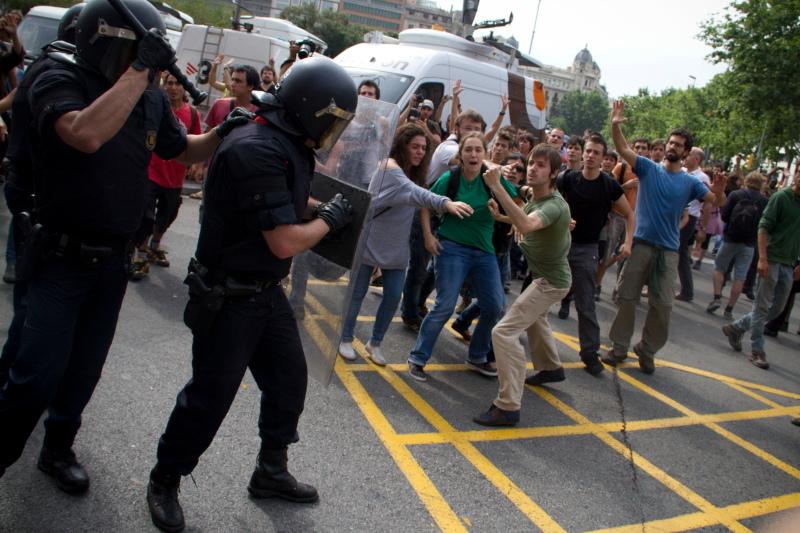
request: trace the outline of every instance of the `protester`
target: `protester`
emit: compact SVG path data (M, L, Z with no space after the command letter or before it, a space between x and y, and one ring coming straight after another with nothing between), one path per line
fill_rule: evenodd
M260 75L260 90L266 92L270 92L274 90L275 82L277 78L272 59L270 63L261 68Z
M581 137L572 135L566 143L566 163L561 168L562 172L566 170L575 170L580 171L583 164L582 157L583 159L584 139Z
M601 170L607 174L612 175L614 169L618 162L619 158L618 154L613 150L608 150L604 156L601 166Z
M642 156L638 156L628 145L621 131L621 125L624 120L624 101L615 101L611 117L612 134L617 151L626 163L631 166L638 177L640 184L632 252L623 269L619 280L618 309L609 334L613 347L601 358L603 362L613 366L626 359L635 324L635 312L642 288L648 282L650 288L647 314L641 340L632 348L639 359L640 370L651 375L655 370L654 354L667 342L673 297L673 281L677 269L679 241L678 226L685 205L694 198L710 202L723 191L712 192L696 178L681 170L681 159L692 147L693 137L687 130L678 128L671 132L667 144L666 165L659 165Z
M708 218L701 222L702 204L698 199L694 199L688 204L689 216L689 222L681 229L680 238L678 271L680 282L680 291L674 298L681 301L691 302L694 296L692 272L692 263L691 254L689 249L694 239L700 240L705 238ZM694 147L687 154L684 161L685 171L690 175L696 177L709 188L711 184L711 179L700 167L705 156L704 151L698 147Z
M800 279L800 266L794 266L800 254L800 178L800 172L796 172L793 186L782 189L771 196L763 212L758 225L757 243L759 255L757 269L760 278L751 311L731 324L723 326L722 331L735 351L742 351L741 340L745 332L751 331L751 354L749 359L753 365L766 370L770 367L766 359L763 334L764 324L779 315L784 308L794 280Z
M518 424L526 373L526 355L519 341L522 332L526 332L534 369L543 372L563 372L556 345L547 318L548 309L568 292L571 280L567 257L570 246L570 209L556 190L555 181L561 162L560 154L551 146L542 144L533 148L529 156L527 170L527 183L531 190L531 197L523 209L517 206L500 182L499 173L493 170L484 174L484 179L523 237L520 246L528 262L533 281L519 296L502 319L492 330L492 337L497 364L499 388L498 395L487 412L477 415L473 420L479 424L489 426L512 426Z
M396 132L385 173L379 184L370 183L370 191L373 196L367 241L360 268L356 273L352 299L344 320L342 337L338 352L344 359L355 360L356 355L352 345L357 317L368 289L371 275L375 268L380 268L383 280L383 296L376 314L371 338L365 346L372 361L379 365L386 364L380 346L400 301L410 249L404 246L397 246L397 242L406 242L410 231L415 208L425 208L438 213L445 213L462 219L472 214L472 207L462 202L456 202L421 187L425 180L429 150L425 133L417 124L409 123L399 128Z
M655 139L650 145L649 158L654 162L660 164L664 160L666 147L666 142L662 139Z
M429 211L421 209L421 219L427 250L435 256L436 288L436 300L433 307L423 320L416 343L408 358L409 375L420 382L428 380L424 368L431 356L439 333L454 310L460 290L465 280L469 280L481 306L481 317L471 340L466 365L472 370L488 376L496 376L496 367L487 360L490 349L490 332L500 315L504 300L500 274L492 243L494 219L487 206L490 195L481 177L485 170L484 161L487 156L485 139L480 134L472 133L462 137L459 146L460 166L447 172L430 189L437 194L445 194L453 200L465 202L474 209L473 216L463 219L446 214L436 236L431 232ZM502 183L512 197L516 196L516 189L502 178Z
M624 259L630 256L635 219L622 188L616 180L600 170L601 161L607 150L607 144L601 135L594 133L587 138L583 151L583 169L579 171L568 170L560 174L556 184L559 192L569 206L575 225L571 232L571 245L568 258L572 281L570 294L575 301L578 318L579 354L588 372L596 376L604 369L599 360L600 330L595 311L595 296L600 232L606 223L613 206L625 222L626 237L617 257ZM545 370L535 375L529 383L538 384L564 380L563 368ZM569 310L569 298L565 297L562 301L559 317L563 316L565 307Z
M764 176L757 172L751 172L745 179L745 188L732 192L721 212L721 217L725 225L722 245L715 259L715 268L713 280L713 299L706 309L708 313L713 313L721 307L721 294L725 274L733 267L733 281L727 306L724 311L725 318L732 319L732 312L742 290L749 266L752 260L757 237L758 224L768 200L760 192L764 182Z

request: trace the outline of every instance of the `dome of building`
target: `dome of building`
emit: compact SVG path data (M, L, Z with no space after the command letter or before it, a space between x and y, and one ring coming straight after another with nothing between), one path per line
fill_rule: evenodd
M593 58L587 47L584 47L575 57L574 63L579 63L592 64L594 63Z

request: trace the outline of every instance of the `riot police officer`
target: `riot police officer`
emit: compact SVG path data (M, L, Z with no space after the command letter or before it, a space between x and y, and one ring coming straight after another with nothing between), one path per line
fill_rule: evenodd
M297 424L304 405L307 381L307 368L296 321L279 281L288 275L293 257L349 223L352 207L340 194L323 205L308 197L315 163L312 148L329 149L354 115L357 102L356 86L346 72L330 59L319 56L296 62L278 86L274 95L254 91L254 102L259 107L257 120L234 131L214 154L205 187L205 207L195 259L189 273L190 298L184 317L194 334L192 377L180 393L158 447L157 462L150 476L147 499L153 523L164 531L181 531L185 523L177 495L181 476L190 474L211 442L230 407L246 370L250 369L262 393L259 419L260 451L248 488L253 498L277 497L296 502L317 502L316 488L298 481L287 471L287 446L296 439Z
M107 0L90 0L76 19L76 60L56 63L38 76L27 93L30 103L33 170L37 217L42 226L27 239L25 254L29 265L28 309L17 355L0 396L0 475L18 459L43 410L49 409L38 467L54 478L59 488L70 493L81 493L89 488L89 477L71 449L81 422L81 415L95 388L112 341L127 281L124 264L129 241L141 218L147 194L147 166L152 151L164 158L192 162L208 158L221 140L242 118L233 117L203 136L187 136L174 119L165 96L151 84L157 73L174 62L174 52L164 37L165 25L156 9L147 0L122 0L149 32L140 40Z
M33 212L33 191L32 158L28 133L31 121L28 92L32 84L42 72L56 64L50 55L63 54L74 54L75 28L77 18L85 4L79 3L67 9L62 16L57 31L57 40L46 45L37 59L25 70L25 75L18 86L12 104L12 114L14 118L9 131L8 146L4 163L7 179L4 189L6 201L12 216L12 228L17 257L21 257L26 234L33 222L30 217ZM5 384L11 364L16 357L27 308L27 281L18 277L13 289L13 309L14 315L9 325L8 335L0 356L0 389Z

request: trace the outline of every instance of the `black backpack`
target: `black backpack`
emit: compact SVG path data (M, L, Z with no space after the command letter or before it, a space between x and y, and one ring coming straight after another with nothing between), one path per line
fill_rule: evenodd
M732 242L749 242L755 240L761 210L757 199L750 195L743 195L734 207L731 213L725 232L728 238Z

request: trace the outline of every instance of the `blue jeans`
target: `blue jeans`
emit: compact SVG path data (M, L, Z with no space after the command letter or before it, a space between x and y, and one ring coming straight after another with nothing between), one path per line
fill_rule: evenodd
M478 302L472 301L457 317L457 321L465 328L471 327L472 322L477 319L481 314L480 306ZM498 254L496 256L500 273L500 279L503 286L509 281L510 277L509 254ZM470 289L470 298L474 297L474 291Z
M784 308L793 284L793 266L770 262L767 278L758 278L755 298L752 309L749 313L732 323L733 328L740 332L751 331L751 350L764 352L764 341L763 332L765 323L779 315Z
M399 305L405 279L405 269L381 269L383 284L383 296L375 317L372 336L370 341L373 346L380 345ZM358 314L365 296L369 288L370 280L374 267L362 264L357 273L351 302L343 324L342 342L351 342L354 337L354 330Z
M481 311L481 317L473 334L469 349L469 361L476 363L485 363L490 349L492 329L501 316L504 301L504 297L497 260L494 254L442 239L442 251L435 261L436 275L436 298L433 308L426 316L421 325L417 341L409 356L409 362L424 366L430 358L439 333L452 314L458 299L460 290L465 280L469 280L473 291L476 293Z

